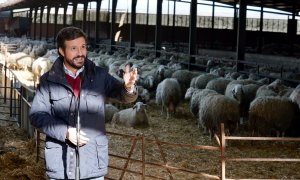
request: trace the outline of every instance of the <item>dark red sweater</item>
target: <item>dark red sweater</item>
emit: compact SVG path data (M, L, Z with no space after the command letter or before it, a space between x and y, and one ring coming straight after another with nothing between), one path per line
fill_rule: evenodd
M65 74L65 76L73 89L75 96L78 98L80 90L80 84L81 80L80 76L77 76L75 79L67 74Z

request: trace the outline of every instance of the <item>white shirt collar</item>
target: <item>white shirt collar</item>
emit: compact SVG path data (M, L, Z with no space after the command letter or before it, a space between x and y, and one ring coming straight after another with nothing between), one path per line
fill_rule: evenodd
M63 62L64 72L70 76L75 79L75 77L76 79L78 75L84 70L84 66L83 66L78 70L77 70L76 74L75 74L66 67L64 63Z

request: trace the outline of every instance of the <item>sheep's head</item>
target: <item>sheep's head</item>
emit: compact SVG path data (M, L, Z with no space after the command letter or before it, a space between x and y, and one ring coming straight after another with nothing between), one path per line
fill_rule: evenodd
M189 100L192 96L196 89L196 88L191 87L189 88L188 88L185 94L185 100Z
M135 114L136 121L134 122L134 126L137 127L139 127L144 128L149 126L147 113L146 110L147 105L142 102L138 102L132 107L133 109L133 111L134 109L136 113Z
M239 101L240 103L242 96L242 95L244 92L243 93L243 88L241 84L238 84L234 86L231 91L232 93L233 98Z
M147 105L142 102L136 102L136 103L132 108L136 110L136 112L140 112L141 111L146 110Z
M300 85L298 85L291 94L289 98L291 99L291 101L297 104L298 104L300 110Z

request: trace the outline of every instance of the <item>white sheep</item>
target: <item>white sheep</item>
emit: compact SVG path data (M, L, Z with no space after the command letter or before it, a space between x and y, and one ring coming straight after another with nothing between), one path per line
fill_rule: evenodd
M267 86L269 85L262 85L262 86L258 88L256 94L256 98L260 97L271 96L277 96L277 93L272 89Z
M52 65L52 64L49 59L43 57L39 57L39 58L35 60L32 64L32 72L34 75L34 81L38 83L39 83L39 79L43 74L51 69Z
M292 122L299 120L299 115L298 117L299 109L296 104L292 102L289 98L285 98L270 96L260 97L253 100L250 105L249 112L249 122L250 128L253 132L256 131L263 135L269 135L273 133L271 132L276 132L276 136L284 136L286 131L290 126Z
M298 104L300 110L300 84L298 85L297 86L290 95L289 97L292 101L293 102L297 104Z
M219 76L207 73L205 73L193 78L191 82L190 87L194 87L200 89L204 89L209 81L213 79L218 78Z
M140 101L146 103L150 101L150 95L149 91L141 86L137 86L138 93L138 97L137 101Z
M199 105L201 100L202 99L209 94L219 94L216 91L208 89L198 89L191 87L187 90L187 91L185 95L185 99L190 99L190 110L194 116L198 118L199 109Z
M221 94L225 94L225 92L227 85L232 81L229 79L221 78L218 78L214 79L208 82L205 88L208 89L214 90L219 93Z
M167 116L167 120L170 116L170 112L174 112L172 113L175 114L177 105L179 104L181 97L181 89L179 84L177 80L173 78L167 78L162 81L162 82L158 84L156 91L156 104L161 105L161 111L162 115L163 113L166 108Z
M149 125L148 116L146 110L146 104L145 104L141 102L137 102L132 108L128 108L115 113L113 116L112 120L112 124L114 125L116 124L123 125L127 127L140 128L148 127Z
M30 56L29 55L22 52L18 52L20 53L14 53L9 55L8 60L8 64L9 68L10 66L14 67L19 70L21 69L24 70L30 70L33 62L34 60L34 58Z
M185 93L190 85L191 80L199 74L199 72L194 72L187 70L178 70L174 72L171 77L177 79L178 83L179 82L182 92L182 94L186 94Z
M226 95L235 99L239 102L241 119L240 120L240 124L242 124L247 120L248 116L248 112L250 104L255 98L257 89L261 86L260 85L250 83L252 84L236 84L232 87L233 86L229 86L233 88L232 90L231 88L231 96L227 94Z
M210 133L210 138L216 132L220 132L220 123L224 123L227 132L232 133L236 130L239 121L240 115L239 105L237 101L224 95L211 93L203 97L200 102L199 107L199 113L198 124L204 128L206 128Z

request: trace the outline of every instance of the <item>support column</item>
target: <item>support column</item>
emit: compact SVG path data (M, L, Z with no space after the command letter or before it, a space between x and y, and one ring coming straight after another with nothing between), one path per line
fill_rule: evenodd
M111 18L112 16L111 21L111 25L110 40L111 40L110 45L111 45L110 50L111 52L115 50L115 47L114 47L116 43L115 42L115 33L116 29L115 24L116 16L116 12L117 0L113 0L112 3L112 11Z
M66 27L67 23L66 24L67 16L68 3L67 3L63 5L65 6L62 8L64 8L63 19L63 26Z
M175 25L176 11L176 1L173 1L174 5L173 3L173 15L172 30L172 45L174 48L175 42Z
M146 18L145 33L145 41L147 44L148 40L148 35L149 21L149 0L147 0L147 11Z
M100 12L101 4L102 0L97 0L96 9L96 15L95 30L95 43L94 41L96 48L97 46L98 41L99 43L99 38L100 24L99 26L100 20Z
M264 10L263 5L263 0L261 0L261 4L260 15L260 24L259 35L257 51L258 53L262 53L263 39L263 14Z
M35 7L34 18L34 29L33 38L35 41L36 37L36 29L37 21L36 23L37 15L38 7Z
M292 19L288 19L288 27L287 34L289 41L289 43L288 43L290 47L289 54L290 56L294 55L294 44L297 33L297 20L295 18L297 12L296 11L296 5L294 1L293 6Z
M156 22L155 39L155 47L156 57L160 57L161 55L161 27L162 21L161 23L162 19L162 4L163 0L157 0L157 5Z
M72 17L72 25L75 26L76 26L76 17L77 7L78 3L74 1L73 2Z
M57 23L58 13L59 7L57 4L55 7L54 23L54 36L53 34L54 38L54 42L56 42L57 27Z
M215 29L214 31L215 16L215 0L213 0L212 9L212 16L211 31L211 48L214 48L214 44L215 38L214 39L215 33L214 34Z
M29 37L31 37L31 32L32 18L32 14L33 8L30 8L29 14L30 22L28 34Z
M86 32L86 28L87 14L88 2L84 2L83 18L82 28L84 32Z
M232 40L233 38L232 43L232 50L234 51L236 50L237 36L238 21L237 12L238 12L237 7L238 0L235 0L234 3L234 10L233 25L233 33Z
M43 17L44 12L43 14L44 10L44 6L42 6L40 12L40 23L39 21L40 25L39 23L40 28L39 39L42 40L42 32L43 32L42 28L43 26L42 25L43 21L42 23Z
M237 61L241 61L245 60L245 43L246 37L245 39L246 29L246 22L247 4L247 0L240 0L239 20L238 28L237 45L237 54L236 59L237 71L240 71L244 69L244 64L243 64Z
M47 15L46 20L46 42L48 40L49 36L49 26L50 14L51 8L48 4L47 9L47 13L46 17Z
M131 55L134 51L135 49L135 41L136 25L136 8L137 0L132 0L131 9L131 17L130 32L130 53Z
M195 62L196 49L196 35L197 29L196 29L197 11L197 0L192 0L190 6L190 13L189 36L189 60L188 69L191 70L191 64L194 64Z

